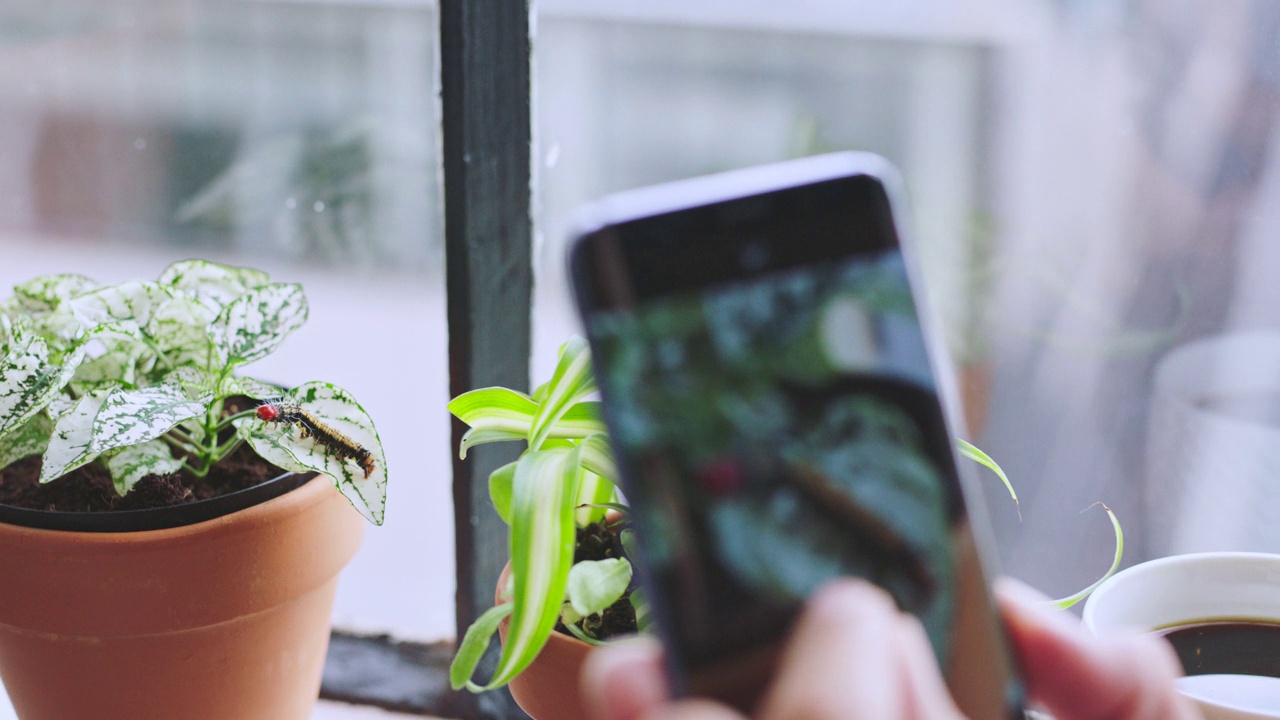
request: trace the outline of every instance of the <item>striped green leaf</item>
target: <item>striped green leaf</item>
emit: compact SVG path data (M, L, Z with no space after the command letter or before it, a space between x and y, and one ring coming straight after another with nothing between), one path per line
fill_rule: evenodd
M955 438L957 448L961 455L982 465L996 474L1001 480L1015 503L1015 507L1021 519L1020 504L1015 490L1010 480L1000 466L988 455L983 451L962 438Z
M148 475L164 475L176 472L183 466L183 460L173 457L168 445L159 439L109 451L104 454L107 458L107 466L112 476L115 489L119 496L123 496L129 492L139 480Z
M353 457L344 457L338 446L326 444L324 437L314 432L303 438L302 427L264 422L255 417L237 421L237 426L259 455L281 467L295 472L316 471L328 475L343 494L362 515L375 524L382 525L386 501L387 465L381 442L371 418L353 397L344 390L328 383L311 382L294 389L286 394L312 419L356 446L369 451L373 464L372 471L366 476L365 471Z
M511 521L511 504L515 474L518 462L513 462L502 466L490 474L489 481L490 496L496 510L503 521L509 525Z
M585 526L603 519L608 509L606 505L614 501L615 497L615 485L610 480L594 472L588 471L586 463L584 459L582 478L579 484L579 489L574 503L575 507L575 521L578 526Z
M525 453L518 462L513 487L510 541L514 604L507 638L494 676L484 687L468 684L471 690L489 689L503 685L527 667L542 649L553 630L565 598L568 575L572 565L575 536L572 501L576 494L580 468L577 448L557 448Z
M545 398L539 403L528 432L529 449L537 451L548 437L552 437L553 426L577 403L596 389L595 379L592 373L589 350L586 340L575 335L562 347L555 371L548 385Z
M308 305L302 287L297 284L270 284L245 293L226 306L209 327L210 336L221 360L229 364L248 363L262 358L274 351L289 334L303 325L308 317Z
M538 404L522 393L498 387L470 391L459 396L449 403L448 410L470 427L460 443L460 456L465 459L470 447L493 442L527 440L539 408ZM579 402L566 410L547 431L544 440L549 439L578 439L607 431L597 402Z
M0 439L0 471L15 462L31 456L43 454L48 445L53 425L45 413L38 413L21 426Z
M470 680L493 635L502 621L512 613L513 603L508 602L496 606L482 614L467 630L450 667L450 682L453 690L458 690L472 684Z

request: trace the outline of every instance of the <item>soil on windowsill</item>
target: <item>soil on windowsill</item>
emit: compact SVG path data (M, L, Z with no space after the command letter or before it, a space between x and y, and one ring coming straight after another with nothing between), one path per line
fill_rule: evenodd
M619 521L612 522L602 521L578 529L574 562L626 557L620 537L621 530L626 529L626 523ZM635 575L623 596L613 605L598 614L586 617L578 625L591 636L603 640L615 637L634 634L638 631L635 612L630 600L630 594L636 587ZM557 620L556 631L573 637L561 622Z
M89 463L52 482L42 485L38 481L41 468L41 456L35 456L16 462L0 471L0 504L32 509L71 512L92 512L134 510L173 506L215 497L258 485L286 472L264 460L245 444L212 468L203 479L185 471L164 475L149 475L139 480L131 492L122 497L116 493L109 470L98 462ZM253 407L256 403L243 397L227 400L224 416Z

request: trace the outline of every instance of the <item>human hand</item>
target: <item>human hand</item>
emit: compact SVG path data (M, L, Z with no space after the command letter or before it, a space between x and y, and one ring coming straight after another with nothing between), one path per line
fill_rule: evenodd
M815 595L792 633L773 684L761 702L760 720L941 719L962 717L950 699L919 621L898 611L887 594L865 583L847 580L834 582ZM1159 641L1138 636L1115 639L1091 637L1071 616L1047 609L1029 588L1013 582L997 583L997 594L1010 638L1020 657L1030 694L1062 720L1189 720L1200 716L1172 687L1179 670L1173 654ZM657 643L639 639L594 652L583 675L589 705L599 720L743 720L740 713L706 700L668 701Z

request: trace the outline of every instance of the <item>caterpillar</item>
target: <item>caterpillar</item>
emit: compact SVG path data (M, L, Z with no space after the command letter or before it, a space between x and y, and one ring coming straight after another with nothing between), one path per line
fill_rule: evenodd
M314 417L294 401L286 399L264 401L256 410L257 417L265 422L284 423L294 425L299 428L302 438L312 438L319 444L343 460L352 460L362 469L367 479L375 469L374 459L371 452L342 433Z

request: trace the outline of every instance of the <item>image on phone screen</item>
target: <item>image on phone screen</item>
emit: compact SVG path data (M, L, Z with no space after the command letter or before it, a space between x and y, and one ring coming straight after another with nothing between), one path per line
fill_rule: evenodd
M656 616L675 649L679 671L696 685L700 673L758 658L762 668L773 662L779 643L807 597L822 584L841 576L863 577L890 592L901 608L920 618L942 668L950 667L958 631L958 596L988 615L980 632L996 633L966 522L964 502L902 253L895 246L715 283L585 314L599 380L605 395L613 445L623 468L649 581L660 592ZM973 573L979 586L961 592L962 572ZM739 686L752 671L728 679ZM1013 686L997 695L1017 694Z

